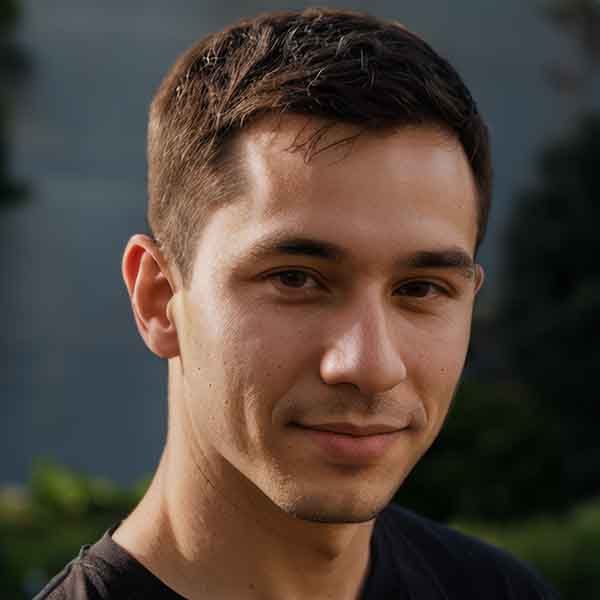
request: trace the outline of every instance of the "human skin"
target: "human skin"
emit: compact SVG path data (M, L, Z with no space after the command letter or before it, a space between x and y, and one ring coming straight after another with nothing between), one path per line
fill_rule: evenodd
M462 371L468 344L474 298L484 278L481 266L455 260L460 251L472 260L477 232L477 193L469 164L458 141L438 129L421 127L360 135L352 145L328 149L306 162L302 153L288 148L307 121L303 116L286 116L277 124L265 117L239 136L238 146L248 177L245 194L215 211L206 224L197 247L191 284L184 290L178 271L166 261L150 238L137 234L130 239L123 258L123 272L138 329L150 351L169 360L169 422L167 442L157 473L144 499L112 537L172 588L187 598L358 598L368 567L370 537L376 513L382 510L441 430ZM316 441L313 429L334 422L391 429L369 450ZM342 249L336 258L286 252L262 254L250 250L274 235L322 240ZM446 250L453 252L454 266L437 266L409 259ZM340 125L331 136L352 134L352 127Z

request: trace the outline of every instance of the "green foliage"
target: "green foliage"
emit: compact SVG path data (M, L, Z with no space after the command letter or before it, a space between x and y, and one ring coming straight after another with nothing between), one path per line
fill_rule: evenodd
M558 590L564 600L580 600L591 598L591 593L600 589L600 572L598 560L600 556L600 498L580 506L560 518L545 516L535 517L527 521L504 524L486 524L479 522L458 521L453 524L456 528L476 536L508 551L534 566L541 575Z
M395 501L437 520L447 521L457 515L473 519L499 519L529 516L541 511L556 509L566 504L566 492L559 479L553 476L561 461L555 441L561 433L557 423L540 418L542 402L528 387L514 383L481 383L469 381L462 384L455 398L451 412L438 439L396 494Z
M21 13L19 0L0 0L0 32L5 32L13 28L17 21Z
M40 461L34 467L28 491L12 488L5 488L0 491L0 597L7 600L27 598L51 577L62 569L78 552L81 546L97 540L109 526L123 519L139 500L145 490L147 482L136 485L130 490L122 489L105 480L82 475L50 462Z
M557 442L562 459L558 473L571 501L598 493L600 489L600 446L597 442L596 424L600 418L600 408L594 383L600 361L600 347L596 341L600 320L600 236L597 231L600 220L600 115L589 115L569 135L547 148L540 159L538 183L520 196L509 233L507 270L500 328L504 333L514 375L534 389L543 401L540 416L561 426Z
M66 468L46 462L38 462L34 467L30 487L32 500L37 509L46 511L49 516L55 517L80 518L85 515L126 511L135 498L132 494L119 489L111 483L103 479L91 478L76 474Z

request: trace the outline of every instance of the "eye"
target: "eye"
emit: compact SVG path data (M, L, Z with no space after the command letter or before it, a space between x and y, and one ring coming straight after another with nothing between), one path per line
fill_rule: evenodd
M291 269L270 274L268 278L277 282L283 287L291 289L315 289L321 287L315 277L304 271L295 269ZM305 285L310 281L312 285Z
M417 298L425 298L429 296L436 296L442 294L447 294L447 291L441 286L429 281L418 281L416 280L407 282L398 288L397 289L397 294L403 296Z

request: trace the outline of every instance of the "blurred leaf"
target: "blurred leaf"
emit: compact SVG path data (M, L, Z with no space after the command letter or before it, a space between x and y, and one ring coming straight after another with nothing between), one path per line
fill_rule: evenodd
M30 590L41 580L43 584L76 555L82 545L96 541L109 527L123 519L139 501L148 479L130 489L121 488L106 480L87 476L47 460L37 460L34 465L28 489L10 487L0 488L0 596L3 600L29 598L36 590Z
M600 419L600 405L594 383L600 362L600 347L597 343L600 321L600 237L597 224L600 220L600 115L588 115L567 135L548 147L540 157L538 183L520 195L508 232L507 242L508 252L499 329L509 352L512 371L516 377L533 388L542 400L539 413L551 422L560 423L560 433L557 441L562 459L559 473L572 502L600 492L600 446L597 442L596 424Z
M454 526L463 531L469 533L505 549L534 566L560 593L563 600L578 600L595 597L595 592L600 589L600 570L597 565L600 554L600 498L596 498L593 502L582 504L561 517L537 516L525 521L515 521L503 523L486 523L462 520L455 521Z
M554 421L542 418L540 399L526 386L512 382L485 383L467 380L461 385L446 423L438 439L396 494L395 501L438 520L447 520L459 515L464 517L496 519L531 515L541 510L557 510L566 504L565 494L560 479L549 474L556 474L562 460L556 448L561 430Z
M0 32L5 32L11 30L16 24L21 15L21 8L19 0L0 0Z

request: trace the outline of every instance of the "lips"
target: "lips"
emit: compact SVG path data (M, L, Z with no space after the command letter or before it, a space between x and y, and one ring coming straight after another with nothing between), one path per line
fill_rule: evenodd
M326 432L349 435L355 437L361 437L377 435L399 431L406 427L381 424L358 425L350 423L334 423L308 424L294 423L294 425L302 428Z
M329 423L305 424L293 423L293 429L301 440L305 440L318 450L325 460L332 463L358 466L372 464L379 461L400 438L403 434L402 427L380 424L359 425L352 423Z

